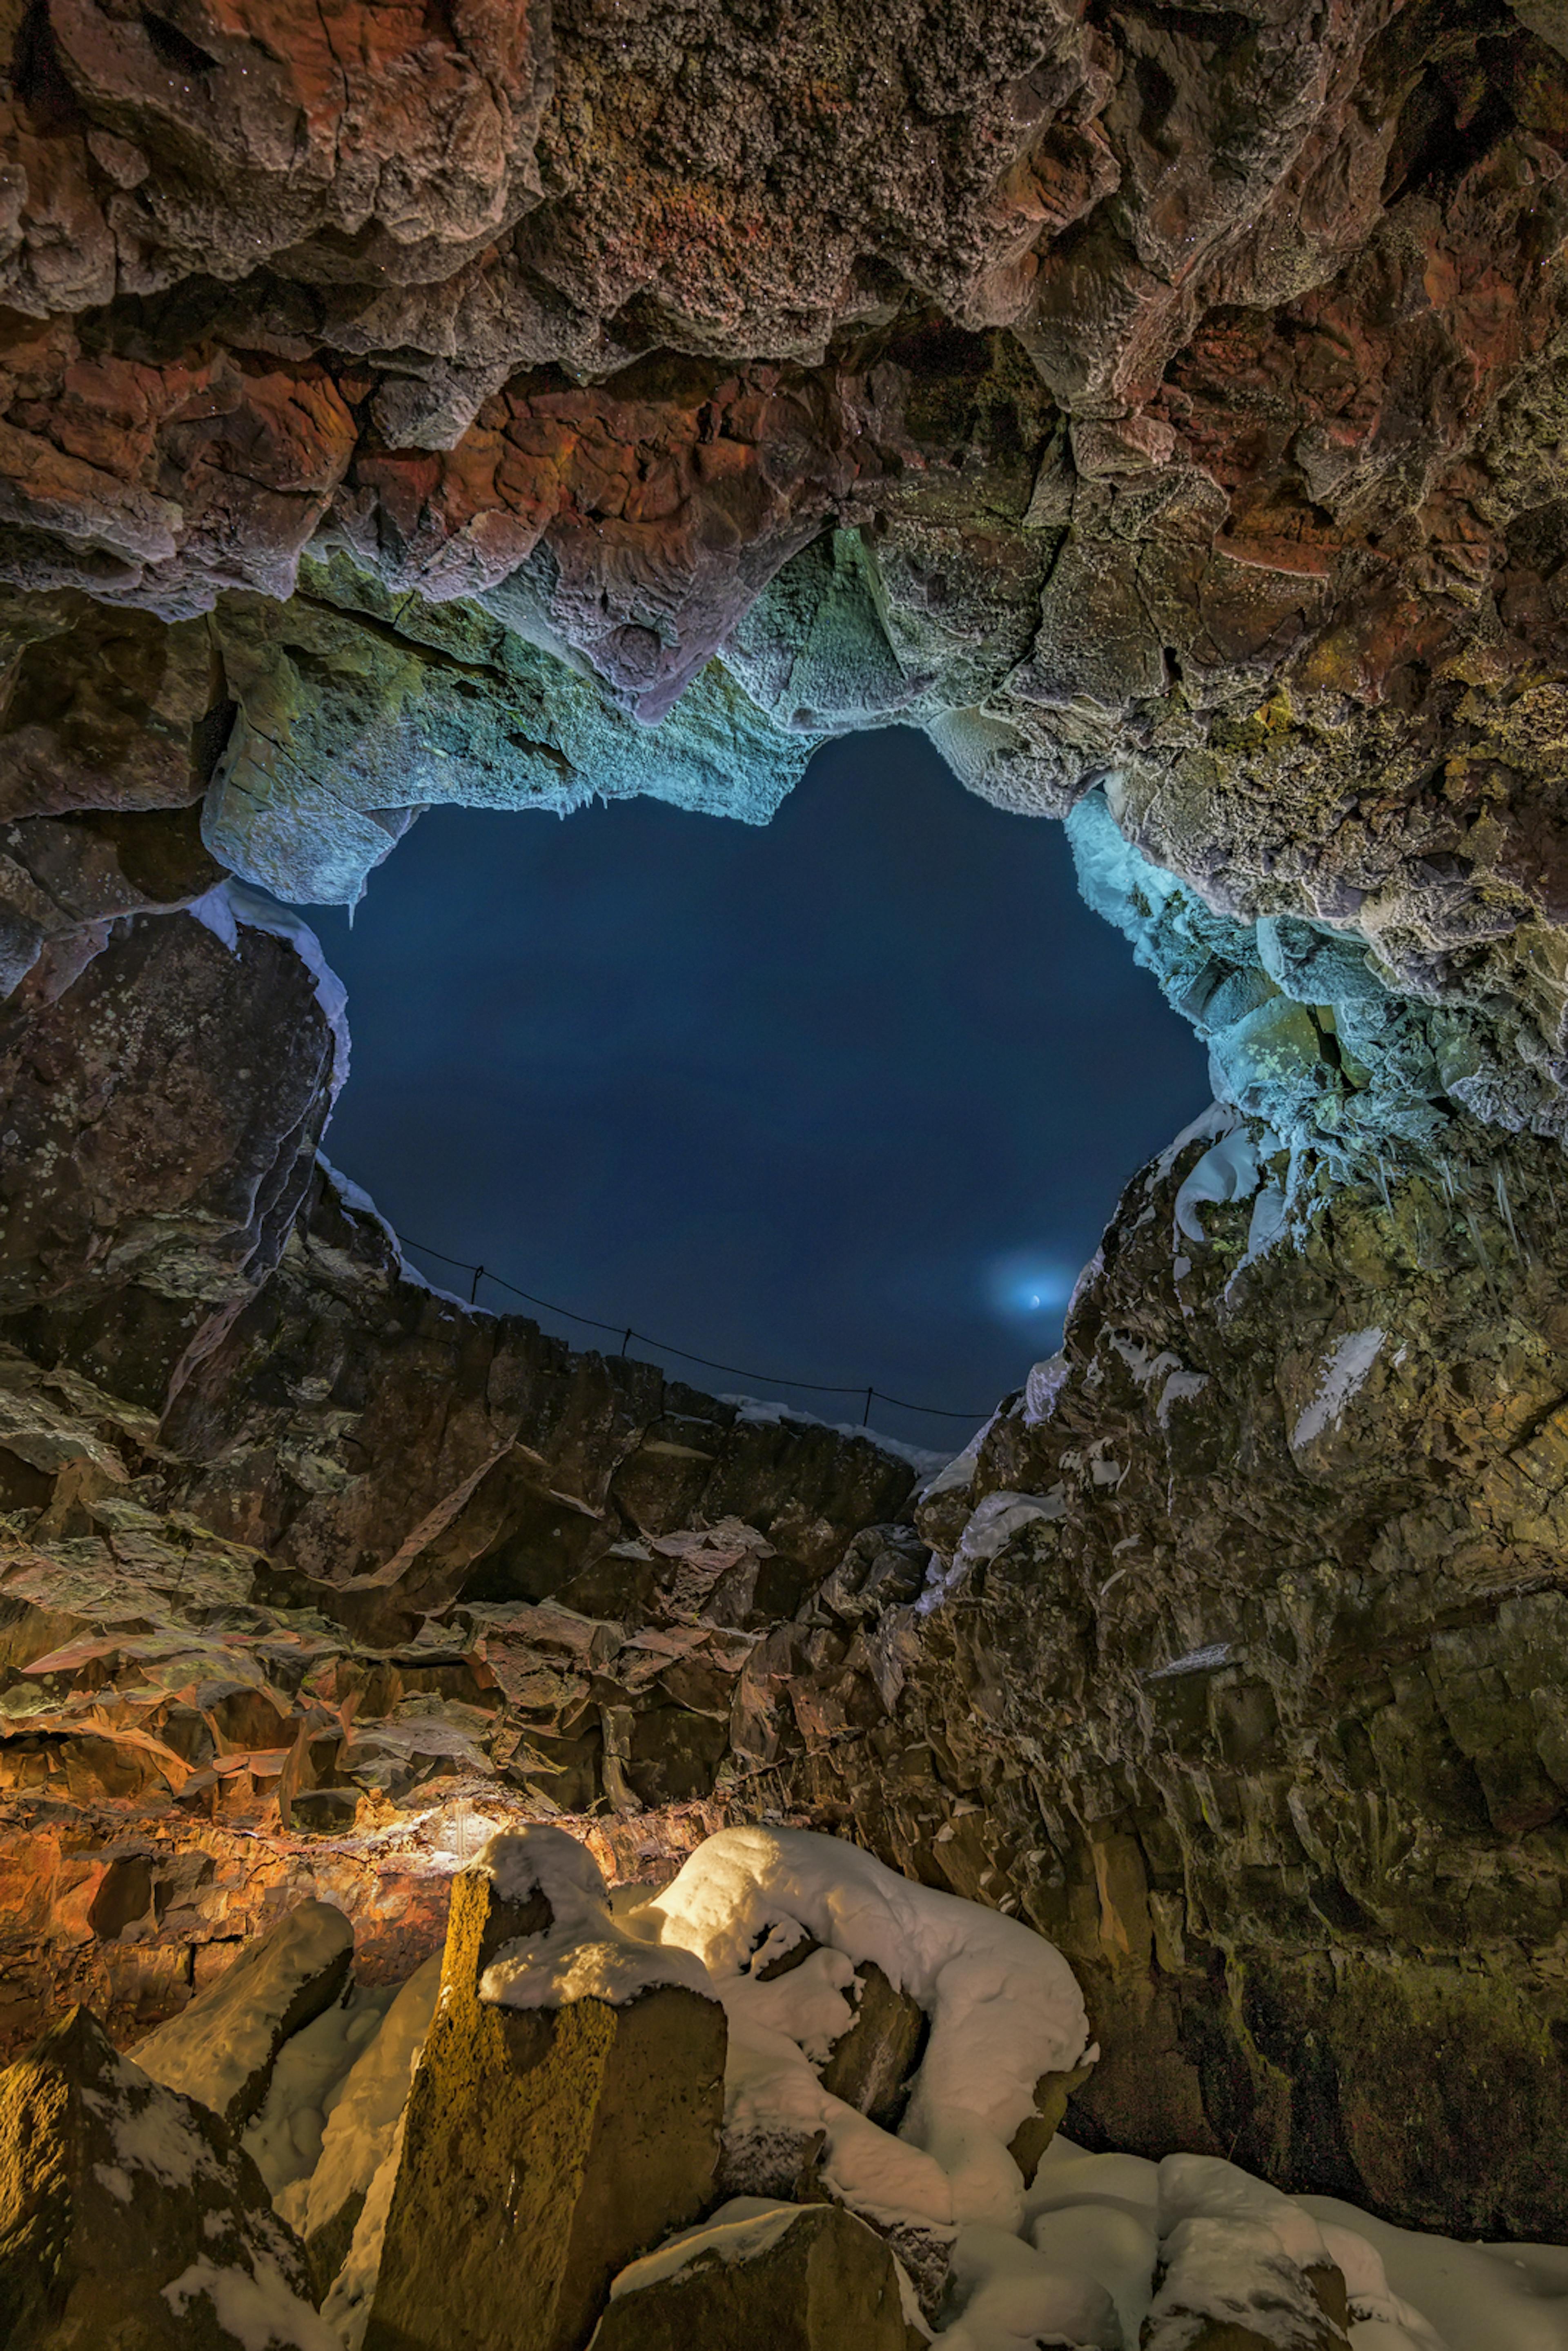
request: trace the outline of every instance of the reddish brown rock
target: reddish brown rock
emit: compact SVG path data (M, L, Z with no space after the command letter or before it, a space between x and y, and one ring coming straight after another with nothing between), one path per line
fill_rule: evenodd
M201 922L136 918L97 956L55 1004L13 1010L0 1037L0 1097L8 1137L0 1181L5 1230L0 1249L0 1294L9 1311L58 1300L89 1280L119 1285L131 1279L210 1307L232 1301L275 1258L308 1177L313 1148L330 1100L338 1045L311 974L288 941L246 925L230 946Z

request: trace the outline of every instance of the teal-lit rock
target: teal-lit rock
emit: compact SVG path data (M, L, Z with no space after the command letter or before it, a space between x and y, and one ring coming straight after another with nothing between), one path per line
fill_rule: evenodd
M300 592L287 604L239 592L223 598L214 620L236 712L205 803L203 835L213 853L241 876L294 903L354 904L368 875L422 808L441 804L567 814L591 800L648 796L693 810L765 824L800 778L820 737L777 729L725 667L710 662L658 727L645 727L622 711L596 682L538 647L476 604L396 601L340 558L309 566Z

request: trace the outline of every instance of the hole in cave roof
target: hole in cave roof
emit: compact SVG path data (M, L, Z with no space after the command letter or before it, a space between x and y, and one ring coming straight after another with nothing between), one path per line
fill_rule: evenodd
M1061 827L1002 812L962 789L923 736L893 728L826 746L769 827L736 824L642 799L594 807L556 825L444 808L426 814L372 880L351 929L341 913L308 910L350 992L355 1061L327 1146L402 1232L578 1311L729 1363L879 1388L925 1403L985 1407L1056 1344L1071 1276L1092 1251L1126 1176L1207 1100L1203 1050L1113 931L1082 903ZM876 1405L876 1426L933 1449L951 1445L963 1426ZM860 1417L856 1401L768 1389L829 1419ZM666 1357L668 1370L716 1388L740 1386ZM429 1277L466 1295L465 1278L429 1259Z

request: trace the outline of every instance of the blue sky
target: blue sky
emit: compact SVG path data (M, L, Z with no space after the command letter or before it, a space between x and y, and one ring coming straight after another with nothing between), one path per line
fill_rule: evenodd
M1115 934L1081 904L1061 827L999 812L964 792L921 735L896 730L826 746L771 827L761 831L640 800L556 818L441 810L423 816L372 878L351 930L340 914L310 914L349 991L354 1065L326 1146L400 1228L570 1307L748 1368L883 1389L925 1403L984 1410L1059 1341L1062 1304L1129 1175L1207 1102L1204 1053ZM919 1443L953 1443L963 1425L877 1407L875 1424ZM853 1403L768 1387L831 1418L860 1416ZM719 1391L742 1385L667 1358L667 1368Z

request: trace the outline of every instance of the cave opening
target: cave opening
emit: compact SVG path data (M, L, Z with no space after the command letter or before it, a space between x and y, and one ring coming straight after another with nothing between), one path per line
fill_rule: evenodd
M4 2351L649 2351L915 2349L1541 2351L1568 2331L1568 23L1563 0L1343 0L1333 9L1000 6L980 0L669 10L588 0L287 13L268 0L26 0L0 40L0 2314ZM986 1415L939 1468L845 1403L737 1401L827 1374ZM350 982L361 1071L327 1142L349 1040L334 960ZM528 1299L554 1292L611 1329L541 1328ZM1057 1299L1110 1212L1053 1353ZM643 1326L712 1355L653 1361Z
M1082 902L1061 826L1001 810L963 789L926 738L908 728L858 734L824 747L768 826L757 828L640 799L591 807L550 825L484 811L430 810L373 873L358 910L306 909L349 993L354 1061L326 1144L331 1159L370 1192L433 1281L468 1293L459 1259L600 1322L653 1333L699 1355L845 1388L835 1400L777 1381L766 1392L832 1420L858 1415L857 1386L947 1408L919 1414L877 1400L875 1426L925 1448L950 1450L1060 1338L1063 1308L1127 1177L1207 1102L1204 1049L1113 930ZM702 1375L639 1340L633 1350L678 1376ZM545 1314L576 1345L617 1343ZM515 1305L504 1291L480 1284L480 1303Z

